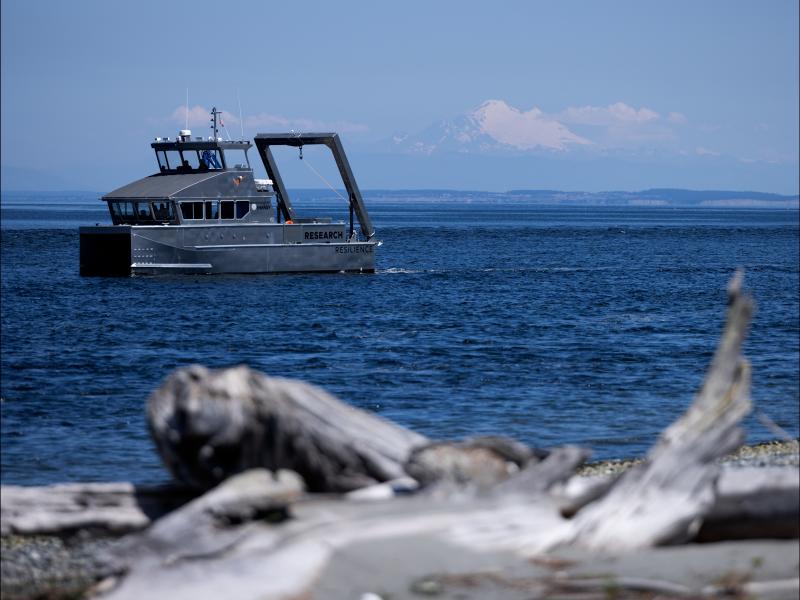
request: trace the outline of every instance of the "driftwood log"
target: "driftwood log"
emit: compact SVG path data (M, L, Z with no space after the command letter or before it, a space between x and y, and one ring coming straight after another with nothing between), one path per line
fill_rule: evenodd
M163 461L176 478L188 485L203 489L212 487L231 475L253 468L294 470L302 476L310 492L344 492L405 476L403 466L412 449L428 442L425 437L341 402L320 388L301 381L267 377L246 367L214 371L198 366L177 370L149 398L147 411L149 427Z
M301 381L268 377L245 366L220 370L210 370L200 365L176 370L150 397L147 411L149 428L165 465L179 481L194 488L207 489L235 474L255 468L292 470L300 474L310 492L346 492L410 476L422 485L440 482L488 487L505 479L530 463L534 463L548 454L510 439L494 436L476 438L457 443L437 443L370 413L346 405L320 388Z
M98 588L107 598L259 598L332 597L343 594L343 587L326 587L326 568L346 569L355 555L365 562L391 548L386 571L413 574L451 556L472 573L471 584L523 585L486 569L486 564L567 568L553 553L584 552L630 556L656 546L743 537L797 537L798 471L722 470L717 460L741 444L740 422L749 409L749 366L741 357L741 346L754 307L737 276L730 284L727 323L705 381L686 413L663 432L644 462L617 476L586 479L573 475L588 453L574 447L556 448L546 454L502 438L483 438L460 443L437 443L374 416L346 406L318 388L301 382L270 378L243 367L221 371L194 367L176 372L148 400L148 418L159 452L173 475L198 493L217 484L213 489L163 516L164 505L151 501L150 511L137 510L135 490L110 487L106 492L120 512L109 511L89 490L61 490L61 505L52 496L39 515L19 505L36 505L35 492L14 489L9 504L3 491L3 533L26 533L63 527L105 523L109 529L140 529L113 546L105 573L117 573ZM731 591L715 581L696 587L623 576L616 581L620 588L683 597ZM551 589L603 592L608 584L583 578L576 581L539 579L526 583L540 595ZM789 579L741 582L740 591L776 590L794 595L799 583L790 571ZM443 581L433 578L416 590L426 594ZM303 483L309 491L348 492L342 495L301 494ZM84 502L91 516L74 507Z
M16 534L53 534L66 535L83 530L94 530L109 534L117 534L144 529L153 521L183 505L197 494L180 486L167 486L159 488L136 487L129 483L83 483L79 484L63 484L41 487L3 486L0 513L0 531L1 535Z
M110 536L145 530L163 517L199 497L196 492L181 486L138 487L128 483L78 483L44 486L2 486L1 535L57 535L62 537L89 531L105 536ZM714 504L708 509L695 541L705 541L729 539L800 538L798 514L800 503L800 470L784 467L739 467L723 468L719 476ZM620 476L616 475L591 477L571 475L567 480L554 481L546 477L537 478L536 484L547 490L562 516L569 519L582 508L603 495ZM343 498L356 501L384 500L410 494L418 489L415 481L407 478L350 492ZM309 501L310 497L298 498L296 494L277 494L279 488L272 486L262 492L271 509L287 510L293 505ZM582 450L556 449L556 460L580 460L587 454ZM498 486L491 495L502 496L505 486ZM267 510L254 505L251 513ZM521 479L512 481L514 486L523 485Z

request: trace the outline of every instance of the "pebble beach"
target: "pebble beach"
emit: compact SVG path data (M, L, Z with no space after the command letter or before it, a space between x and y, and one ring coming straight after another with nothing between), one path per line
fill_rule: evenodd
M738 450L722 459L720 462L724 468L750 467L800 467L800 442L796 440L775 440L751 445L743 445ZM585 476L609 475L622 472L643 461L643 458L632 458L628 459L617 459L589 462L578 469L577 474Z

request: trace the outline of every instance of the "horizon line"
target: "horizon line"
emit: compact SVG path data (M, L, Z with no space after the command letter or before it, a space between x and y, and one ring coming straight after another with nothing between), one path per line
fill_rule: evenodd
M633 190L619 189L607 189L594 191L545 188L516 188L503 191L493 191L489 190L429 187L411 188L374 187L360 189L361 193L372 192L426 192L443 193L441 192L495 195L504 195L533 192L542 193L575 194L632 194L650 192L676 192L709 193L758 194L792 199L800 198L800 191L788 194L747 189L739 190L735 189L715 188L702 189L673 187L653 187ZM87 189L71 189L67 188L55 190L27 189L4 189L0 186L0 194L12 193L45 194L95 194L101 196L109 192ZM320 192L330 192L329 188L301 187L288 188L288 191L303 192L307 191ZM340 191L346 188L335 188Z

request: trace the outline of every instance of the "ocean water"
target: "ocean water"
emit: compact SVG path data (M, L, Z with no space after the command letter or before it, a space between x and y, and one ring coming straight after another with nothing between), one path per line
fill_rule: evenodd
M777 437L759 418L764 415L797 437L800 400L798 211L636 208L546 208L508 203L376 203L369 208L383 245L377 255L378 273L368 275L175 276L83 279L78 274L78 225L109 221L100 202L48 196L3 201L0 246L2 253L2 350L0 390L2 397L2 484L127 480L154 485L168 479L145 429L144 407L147 396L172 369L197 362L214 368L244 363L271 375L301 378L322 386L343 400L440 440L499 433L543 448L568 443L590 447L597 459L643 454L665 426L684 411L701 381L723 325L727 282L737 267L743 267L758 309L744 350L753 366L754 415L745 421L749 442ZM325 200L314 205L324 215Z

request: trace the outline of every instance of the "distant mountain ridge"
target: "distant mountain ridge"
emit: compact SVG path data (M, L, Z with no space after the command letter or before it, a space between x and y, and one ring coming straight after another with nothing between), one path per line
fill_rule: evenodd
M769 207L794 209L800 208L800 195L785 195L751 191L697 190L662 188L658 188L632 192L622 191L592 192L568 192L541 190L512 190L507 192L507 196L534 202L546 202L556 204L589 205L658 206L735 207Z
M429 189L400 190L392 189L363 189L362 193L367 203L402 201L428 204L435 203L449 204L468 203L507 204L512 203L548 206L580 206L649 207L766 208L800 210L800 195L784 195L772 193L749 191L695 190L672 188L655 188L638 191L610 191L592 192L549 190L512 190L504 192L492 192L475 190ZM318 189L289 189L290 197L298 202L339 200L331 191Z
M512 190L505 192L442 190L367 190L363 192L368 201L379 200L389 201L402 199L424 202L439 202L450 203L465 202L514 203L558 206L677 207L763 208L800 209L800 195L785 195L761 192L713 190L695 190L662 188L637 191L613 191L591 192L548 190Z

